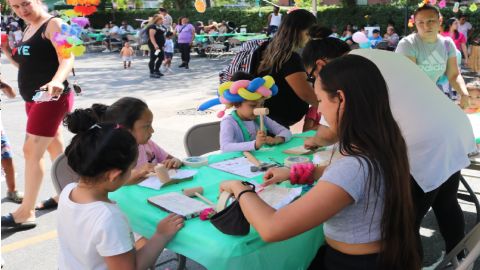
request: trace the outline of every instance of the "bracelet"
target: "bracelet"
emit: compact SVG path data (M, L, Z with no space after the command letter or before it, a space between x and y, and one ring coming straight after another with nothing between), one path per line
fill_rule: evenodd
M240 198L244 193L253 192L251 193L256 193L255 191L251 189L246 189L248 190L244 190L239 193L236 199L238 202Z
M302 163L300 164L296 164L291 167L290 172L290 181L292 185L301 184L313 184L314 180L313 178L313 174L315 167L312 163Z

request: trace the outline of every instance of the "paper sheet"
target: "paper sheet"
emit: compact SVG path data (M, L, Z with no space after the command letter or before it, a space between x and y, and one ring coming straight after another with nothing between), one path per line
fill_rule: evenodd
M239 157L237 158L231 159L216 163L209 165L212 169L213 168L233 174L246 178L252 178L263 174L264 172L260 171L256 172L251 172L249 167L254 166L254 165L248 161L245 157Z
M148 202L153 204L168 212L172 212L185 217L188 219L199 215L199 213L205 209L212 207L200 201L191 198L185 195L176 192L172 192L148 198Z
M159 189L164 185L155 174L152 174L146 179L137 185L141 186L158 190ZM173 170L173 169L168 171L168 173L171 179L181 179L190 178L194 176L197 172L197 170Z
M289 188L276 185L271 185L263 188L260 184L255 181L249 181L255 185L255 189L260 198L261 198L269 205L277 210L287 205L291 202L296 198L301 195L302 191L302 187L293 188Z

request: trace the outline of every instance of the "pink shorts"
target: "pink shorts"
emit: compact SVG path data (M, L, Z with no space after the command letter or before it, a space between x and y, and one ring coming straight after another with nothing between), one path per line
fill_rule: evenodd
M321 116L319 112L318 111L318 107L314 107L310 106L308 111L306 115L306 118L313 120L316 124L319 124Z
M30 102L26 102L25 106L27 115L27 125L26 129L27 133L34 135L48 137L54 137L64 117L73 108L74 95L73 91L69 91L68 93L62 94L57 101L41 102L42 103Z

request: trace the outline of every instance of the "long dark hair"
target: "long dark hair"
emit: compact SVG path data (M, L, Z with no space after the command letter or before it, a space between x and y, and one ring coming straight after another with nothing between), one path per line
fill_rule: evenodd
M450 32L450 30L451 26L458 20L454 17L450 18L444 22L443 31L446 32ZM454 31L455 35L455 40L459 38L459 32L456 28Z
M379 256L379 263L380 269L400 270L407 269L420 269L421 264L418 252L414 226L414 210L411 196L409 166L405 141L390 109L387 86L379 70L374 63L363 57L355 55L348 55L334 60L322 68L319 73L322 83L322 87L332 99L338 97L338 89L343 90L345 97L344 111L341 120L337 110L337 135L339 139L339 150L344 155L349 155L364 160L368 167L368 178L366 190L374 191L373 196L380 195L383 180L384 195L384 206L381 224L382 247Z
M308 11L303 9L299 9L287 14L282 21L278 30L266 49L262 56L262 58L256 74L261 74L270 73L275 66L276 71L280 70L285 62L287 62L295 51L300 47L302 40L302 32L308 29L317 22L314 15Z

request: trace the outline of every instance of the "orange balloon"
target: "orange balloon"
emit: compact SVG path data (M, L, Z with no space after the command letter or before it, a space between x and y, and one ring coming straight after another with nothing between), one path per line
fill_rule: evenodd
M197 12L202 13L204 13L206 10L206 2L205 4L204 0L195 0L195 7L197 11Z

